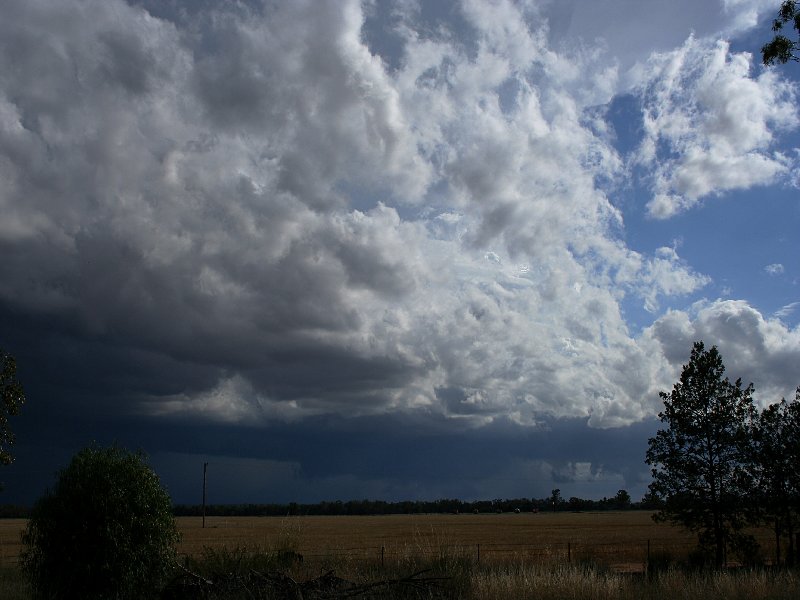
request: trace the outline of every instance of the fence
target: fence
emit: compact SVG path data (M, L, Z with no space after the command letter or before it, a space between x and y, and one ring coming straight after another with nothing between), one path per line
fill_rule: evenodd
M468 561L475 565L518 564L591 564L611 568L618 571L641 572L654 562L677 561L685 560L696 544L692 542L677 543L673 540L662 542L655 540L644 540L634 543L584 543L568 542L557 544L501 543L450 544L418 546L413 544L351 547L331 547L310 549L294 548L290 553L309 561L343 561L384 566L399 565L409 561Z
M680 539L671 538L589 542L585 539L559 542L539 543L491 541L449 543L441 540L431 539L393 543L368 544L337 547L327 542L316 545L304 545L300 539L286 547L309 562L327 562L344 561L387 566L415 561L468 561L473 564L489 565L506 563L573 564L595 564L620 570L637 571L653 564L685 561L696 547L696 540L690 538ZM13 567L17 565L22 547L17 529L5 531L7 523L0 523L0 567ZM206 540L210 548L251 548L248 552L270 553L270 546L251 546L252 540ZM774 551L768 540L762 540L762 562L772 562ZM194 556L205 544L190 551Z
M673 540L663 541L649 539L633 543L581 543L571 542L542 545L522 543L490 543L429 545L425 547L409 545L393 546L331 547L311 549L297 548L287 553L309 561L342 561L384 566L398 565L411 561L468 561L476 565L521 564L547 564L554 565L577 564L592 564L626 572L640 572L646 570L649 564L685 561L697 544L692 542L678 543ZM19 564L18 544L0 543L0 567L13 567ZM266 550L254 549L249 552L265 552Z

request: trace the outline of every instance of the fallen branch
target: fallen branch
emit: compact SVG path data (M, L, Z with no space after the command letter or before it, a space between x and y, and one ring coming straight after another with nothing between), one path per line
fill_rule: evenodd
M184 600L200 598L213 599L233 598L238 593L244 593L250 598L264 598L294 600L342 600L369 595L379 590L384 593L391 588L408 588L420 592L426 592L426 597L434 597L437 592L442 594L441 584L451 579L448 577L421 577L426 571L419 571L405 577L393 579L386 579L360 584L336 576L333 570L304 582L298 582L285 573L250 571L244 574L219 574L207 578L191 571L184 566L176 563L181 573L163 590L162 600Z

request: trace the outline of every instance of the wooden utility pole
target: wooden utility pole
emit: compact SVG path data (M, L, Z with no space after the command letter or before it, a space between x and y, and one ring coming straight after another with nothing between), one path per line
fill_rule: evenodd
M205 528L206 504L206 492L207 472L208 462L204 462L203 469L203 484L202 507L202 528Z

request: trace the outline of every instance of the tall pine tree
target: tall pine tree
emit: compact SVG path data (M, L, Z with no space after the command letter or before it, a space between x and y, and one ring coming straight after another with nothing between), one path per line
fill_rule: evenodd
M781 544L783 539L787 539L787 552L784 559L787 565L793 565L796 557L795 536L797 515L800 510L800 389L798 387L794 401L788 402L783 398L780 403L772 404L761 412L754 433L754 455L757 464L756 477L759 492L758 497L761 521L771 524L775 533L776 551L776 563L781 564Z
M706 351L702 342L695 342L690 357L671 393L660 392L665 408L658 416L664 425L650 441L645 460L652 468L651 494L663 503L654 519L675 523L697 532L702 546L713 548L715 564L722 566L726 557L726 550L748 540L741 530L748 522L752 482L750 431L756 413L752 398L753 386L742 387L741 380L731 383L724 375L725 367L715 346Z

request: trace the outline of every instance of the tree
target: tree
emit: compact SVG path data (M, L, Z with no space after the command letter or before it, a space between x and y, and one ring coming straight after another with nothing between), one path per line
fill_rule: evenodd
M171 500L140 453L134 454L117 447L105 448L90 447L80 451L60 474L54 490L47 492L34 506L23 540L22 566L37 597L73 599L121 599L154 597L172 567L178 536L171 510Z
M556 488L551 491L551 498L550 498L552 506L552 510L555 511L558 509L563 502L563 498L562 497L560 488Z
M567 502L567 508L571 511L575 512L579 512L585 510L589 510L593 507L593 503L591 500L587 500L574 496L569 498Z
M25 400L23 387L16 377L16 362L13 356L0 349L0 464L7 465L13 463L13 457L9 448L14 444L15 438L8 424L9 417L18 415Z
M716 566L723 566L728 546L743 548L750 538L741 533L749 515L747 500L750 496L750 430L755 414L752 397L753 385L743 388L740 379L732 385L724 375L724 364L715 346L706 352L703 342L695 342L689 363L683 367L679 382L675 384L670 394L660 393L665 408L658 416L667 427L658 431L650 440L645 460L652 468L653 482L648 486L653 496L663 502L660 511L654 515L654 520L671 522L698 532L701 546L713 546Z
M631 498L629 493L625 489L620 489L617 493L613 499L614 508L618 510L625 510L630 508L631 504Z
M644 495L639 504L642 509L651 510L660 510L663 506L663 501L658 495L654 494L652 490L648 490L648 492Z
M762 46L762 60L765 65L772 65L776 63L784 64L790 60L799 61L798 50L800 50L800 43L793 41L779 32L783 30L784 25L791 23L791 27L800 34L800 11L795 0L785 0L781 5L778 12L778 18L773 21L772 29L776 34L771 41Z
M800 507L800 475L797 470L800 463L800 388L797 388L795 401L789 402L782 398L780 403L772 404L761 412L754 433L754 445L760 494L759 503L763 520L771 524L775 533L776 551L776 563L781 564L781 541L783 537L788 537L786 563L790 565L795 561L794 539L796 515Z

